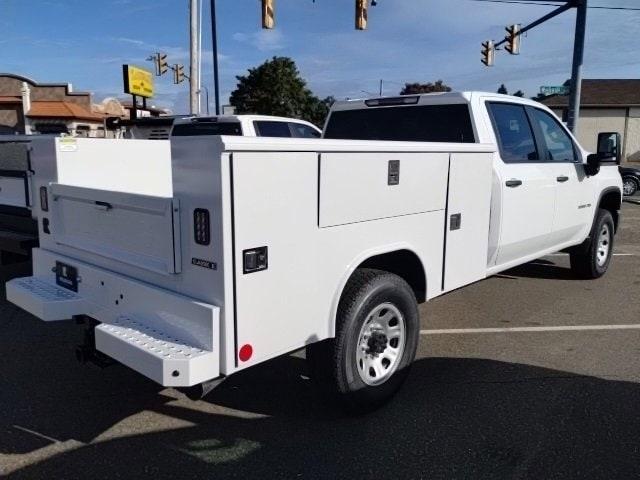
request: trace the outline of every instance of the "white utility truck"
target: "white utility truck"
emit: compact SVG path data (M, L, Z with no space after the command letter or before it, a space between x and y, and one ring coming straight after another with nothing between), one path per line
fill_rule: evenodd
M305 138L318 138L322 137L322 131L311 123L303 120L276 116L242 114L243 115L222 115L211 117L187 117L180 119L176 119L171 135L176 136L217 135L255 137Z
M560 250L569 251L573 270L588 279L603 275L610 263L621 200L621 179L616 166L618 135L609 133L608 150L589 156L551 112L536 102L514 97L474 92L408 96L336 103L330 113L322 139L264 138L208 135L171 138L172 196L158 196L100 190L36 176L37 187L46 191L34 207L39 210L40 247L33 252L33 276L11 280L6 286L8 299L43 320L84 319L88 327L86 351L113 358L165 386L188 387L189 394L203 394L230 374L306 346L315 374L354 409L380 404L399 388L414 357L420 330L417 304L499 272ZM63 155L59 138L33 143L33 162L45 154ZM82 148L73 153L84 159Z
M142 117L133 122L116 119L111 123L115 127L122 125L128 127L125 138L148 139L158 140L167 139L171 136L224 135L257 137L310 138L321 138L322 132L314 124L303 120L276 116L242 114L243 115L226 115L199 117L190 116L178 117Z

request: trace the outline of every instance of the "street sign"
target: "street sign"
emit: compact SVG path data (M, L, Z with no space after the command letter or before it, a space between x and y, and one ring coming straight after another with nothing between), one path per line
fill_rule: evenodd
M545 96L554 95L569 95L569 86L540 86L540 93Z
M135 66L124 64L123 69L124 93L149 98L153 97L154 93L154 86L153 75L151 72Z

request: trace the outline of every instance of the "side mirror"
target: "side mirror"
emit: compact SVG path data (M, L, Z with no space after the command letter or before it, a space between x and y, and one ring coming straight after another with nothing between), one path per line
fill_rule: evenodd
M602 132L598 134L597 151L601 162L614 162L619 165L621 161L621 134L614 132Z
M601 153L595 153L587 156L587 161L584 166L585 172L588 176L592 176L598 174L600 170L601 162Z

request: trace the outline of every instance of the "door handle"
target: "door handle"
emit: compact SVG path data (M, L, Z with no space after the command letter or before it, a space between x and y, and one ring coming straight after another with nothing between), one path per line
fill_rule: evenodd
M565 182L569 180L569 177L565 176L558 176L557 178L557 182Z
M509 187L513 188L522 185L522 181L517 179L510 179L512 180L507 180L505 183L506 186Z
M107 202L99 201L95 201L94 204L95 208L99 210L106 211L110 210L113 208L111 204Z

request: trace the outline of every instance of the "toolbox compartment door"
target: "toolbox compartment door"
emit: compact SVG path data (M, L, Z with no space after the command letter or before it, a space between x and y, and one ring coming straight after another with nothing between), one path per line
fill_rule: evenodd
M445 204L447 171L449 154L441 152L386 153L353 152L343 153L321 153L319 169L319 226L323 228L374 220L428 212L443 209Z
M442 291L450 291L486 277L490 215L493 155L489 153L452 153L450 159L446 213L444 263L442 283Z
M163 274L173 274L181 272L179 212L179 205L176 199L84 188L53 183L51 187L52 201L50 207L51 211L50 230L54 240L57 244L112 260Z

